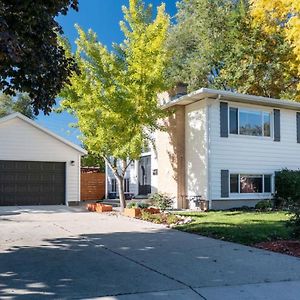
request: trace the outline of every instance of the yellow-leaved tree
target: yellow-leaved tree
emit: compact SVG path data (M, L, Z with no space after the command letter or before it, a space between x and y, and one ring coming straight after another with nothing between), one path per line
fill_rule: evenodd
M100 43L96 34L91 29L86 33L77 25L79 37L76 42L78 48L73 55L69 46L65 43L66 53L74 58L80 72L73 72L70 82L64 88L61 94L62 100L62 107L75 115L78 121L78 126L83 136L82 141L91 155L102 157L111 169L118 183L121 209L125 208L124 185L124 179L125 173L131 161L139 159L143 148L151 138L151 134L159 128L157 120L165 114L158 105L157 94L165 89L164 71L169 57L168 52L165 47L165 42L169 26L169 16L165 13L165 5L158 6L155 18L153 18L152 5L146 6L142 0L129 0L129 7L123 7L124 15L124 21L120 23L125 39L120 45L114 44L111 51Z
M283 31L286 39L290 44L296 57L295 61L291 61L290 64L291 69L298 70L298 81L300 74L300 0L250 0L252 16L254 17L255 23L261 25L265 31L269 33L273 33L276 31ZM300 83L299 81L297 87L300 91Z

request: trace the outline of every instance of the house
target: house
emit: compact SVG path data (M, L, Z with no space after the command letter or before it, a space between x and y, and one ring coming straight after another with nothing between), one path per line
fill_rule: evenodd
M139 197L144 198L149 195L157 192L157 157L156 153L153 148L154 147L149 147L141 156L140 160L132 162L128 167L126 173L124 183L125 198L130 199L133 197ZM117 182L111 170L106 163L106 168L105 172L106 176L106 198L113 199L118 198L118 189Z
M175 98L170 98L167 93L160 96L160 100L165 109L171 110L171 114L164 122L168 129L166 132L157 132L155 137L156 141L156 154L151 159L152 163L156 165L156 171L148 167L151 178L151 194L155 191L167 193L175 199L174 206L178 208L192 208L197 206L197 200L201 197L211 209L224 209L245 206L253 206L259 201L265 199L271 199L274 192L275 172L283 168L296 169L300 168L300 103L284 100L241 94L225 91L202 88L192 93ZM129 191L138 194L137 186L143 181L141 176L142 162L136 162L134 167L128 170ZM108 189L112 188L109 184L112 179L108 178Z
M19 113L15 113L0 119L0 205L54 205L61 204L70 205L79 203L80 199L80 160L82 155L86 154L86 151L72 143L43 128L33 121Z

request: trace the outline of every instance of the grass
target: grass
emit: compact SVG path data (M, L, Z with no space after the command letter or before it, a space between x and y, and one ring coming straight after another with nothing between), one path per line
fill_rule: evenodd
M291 239L292 237L291 230L286 226L286 222L289 218L286 212L280 211L273 212L239 211L218 211L214 212L186 212L178 213L181 215L193 217L193 222L183 225L176 226L176 229L187 232L194 233L210 237L247 245L252 245L261 242L278 240L279 239Z

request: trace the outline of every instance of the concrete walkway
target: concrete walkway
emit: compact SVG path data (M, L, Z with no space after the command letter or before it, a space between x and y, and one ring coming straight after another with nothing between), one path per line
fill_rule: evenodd
M0 209L0 299L155 299L212 299L266 299L279 300L300 299L300 259L252 248L168 229L163 226L126 218L119 215L89 213L78 209L71 209L63 207L1 208Z

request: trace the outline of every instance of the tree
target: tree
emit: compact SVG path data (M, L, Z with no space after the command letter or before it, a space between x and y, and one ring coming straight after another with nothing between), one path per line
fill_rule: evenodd
M63 34L62 28L54 18L60 14L66 15L69 6L78 11L78 0L24 0L20 1L14 0L0 0L0 90L9 95L14 95L18 92L24 92L28 93L31 99L35 114L42 110L47 114L51 111L51 107L55 104L55 98L68 78L71 73L76 67L72 58L66 58L63 48L58 44L57 33Z
M28 95L26 94L18 94L17 97L13 97L5 94L0 94L0 118L5 116L14 112L18 112L21 113L31 119L35 119L35 115L33 111L33 109L31 105L32 101Z
M104 158L99 155L90 153L87 155L82 157L81 162L81 166L84 167L99 167L101 172L104 172L105 170L105 163Z
M250 14L248 4L244 1L240 1L233 11L230 16L230 27L228 41L231 50L223 54L223 60L224 64L216 81L220 80L238 92L263 96L277 98L288 98L295 99L300 98L300 93L297 92L297 83L300 79L297 73L297 69L290 68L290 63L295 61L296 58L290 46L285 40L283 35L277 31L269 35L258 26L254 25L253 19Z
M167 75L172 86L179 82L187 83L190 91L203 87L225 88L221 82L215 83L213 79L217 76L219 71L222 66L222 59L225 52L230 50L226 40L229 27L229 14L232 10L233 5L231 0L184 0L177 3L178 12L176 16L177 22L172 27L167 41L169 49L173 54L171 63L167 71Z
M295 56L290 46L286 41L282 33L276 32L269 34L254 24L249 8L248 1L244 0L235 1L227 0L183 0L179 6L178 23L173 26L168 43L171 50L177 54L174 59L175 63L171 65L169 72L172 84L182 81L189 85L189 91L203 87L209 87L223 89L228 89L239 92L269 97L282 98L299 98L300 94L296 89L299 78L296 68L290 68L291 62L295 62Z
M70 84L66 86L61 95L63 99L62 106L75 114L78 120L78 126L83 135L83 143L92 155L100 155L112 170L118 183L121 209L125 208L124 185L124 178L126 170L132 160L139 159L144 146L151 138L151 133L158 129L157 120L165 114L158 105L157 98L157 93L165 89L164 71L168 58L168 53L165 48L165 42L169 24L169 18L165 11L165 5L158 6L156 18L152 19L152 5L147 6L140 0L129 0L129 8L123 7L125 21L120 23L125 39L123 43L119 45L114 44L111 52L98 41L95 33L90 30L86 33L77 26L79 37L77 41L77 50L74 56L81 73L74 73L70 80ZM67 51L71 56L70 47L66 46Z
M291 62L290 66L292 70L297 69L299 78L300 76L300 0L250 0L251 4L251 12L257 25L262 26L266 33L271 34L275 32L280 32L290 44L296 57L296 60ZM300 83L298 80L298 91L300 91Z

